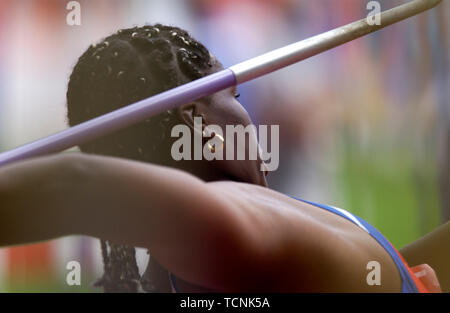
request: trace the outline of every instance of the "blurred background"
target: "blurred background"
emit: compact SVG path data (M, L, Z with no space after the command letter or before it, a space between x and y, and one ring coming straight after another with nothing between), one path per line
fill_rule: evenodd
M290 195L344 208L362 217L379 229L397 248L401 248L450 218L450 181L449 167L450 137L449 75L450 65L450 1L445 1L433 10L275 73L240 86L241 101L249 111L255 124L280 124L280 168L269 175L269 186ZM81 0L81 25L69 26L66 22L68 0L0 0L0 152L67 128L65 94L69 75L78 58L89 45L122 28L161 22L182 27L207 46L226 67L262 53L365 17L368 13L366 0L122 0ZM0 291L23 291L100 292L91 284L103 274L99 240L85 237L70 237L46 243L0 250ZM82 272L82 286L66 285L66 263L72 260L80 261ZM382 11L407 1L380 0ZM148 257L144 251L138 250L138 262L142 269Z

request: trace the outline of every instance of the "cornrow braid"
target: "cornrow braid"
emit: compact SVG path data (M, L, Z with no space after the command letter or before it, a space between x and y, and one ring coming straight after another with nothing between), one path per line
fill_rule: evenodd
M74 68L69 80L67 94L68 116L69 125L73 126L83 122L177 86L185 82L205 76L214 64L208 50L181 28L157 24L119 30L118 32L105 38L100 42L91 46L82 54ZM175 125L180 123L174 112L170 110L148 119L141 123L80 146L82 152L107 155L160 164L169 162L165 157L170 148L168 131ZM123 245L118 245L101 239L101 247L104 266L104 275L95 285L104 287L105 292L151 292L155 289L148 282L140 277L135 256L135 248Z

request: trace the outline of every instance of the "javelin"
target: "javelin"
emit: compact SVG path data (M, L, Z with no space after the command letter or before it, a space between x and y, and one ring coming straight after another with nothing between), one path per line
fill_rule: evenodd
M414 0L381 13L379 25L370 25L366 18L266 53L235 65L223 70L142 100L49 136L0 154L0 166L16 161L31 157L59 152L95 139L144 120L155 115L222 90L265 75L316 55L405 19L433 8L443 0Z

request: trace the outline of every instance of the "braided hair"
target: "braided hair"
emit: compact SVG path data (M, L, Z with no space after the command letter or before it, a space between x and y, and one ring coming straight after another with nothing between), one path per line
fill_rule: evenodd
M97 44L91 46L82 54L74 68L69 80L67 94L68 117L69 125L73 126L88 120L206 75L213 65L210 53L203 45L191 37L185 30L175 27L158 24L120 30L116 33L107 37ZM173 111L169 110L125 129L84 144L79 146L83 152L113 156L166 165L173 161L168 157L170 150L170 129L181 121ZM148 281L144 281L139 274L135 256L135 248L116 244L101 239L101 244L104 267L104 275L95 285L104 287L105 292L127 292L154 291Z

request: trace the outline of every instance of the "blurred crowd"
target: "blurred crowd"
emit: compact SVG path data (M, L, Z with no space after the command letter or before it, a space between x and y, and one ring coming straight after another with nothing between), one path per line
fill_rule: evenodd
M450 175L449 170L450 134L449 78L450 60L450 2L444 1L438 8L270 75L239 86L240 100L249 112L255 124L280 124L280 168L269 175L269 186L287 194L344 208L368 220L400 248L450 218ZM81 26L69 26L66 22L68 0L1 0L0 5L0 152L67 128L65 94L70 73L78 58L89 45L122 28L160 22L184 28L209 48L226 67L268 51L365 17L368 13L366 0L128 0L81 0ZM0 291L14 290L31 291L55 290L72 291L65 283L66 262L77 259L83 266L84 288L91 291L89 281L101 275L101 259L98 241L89 238L71 237L42 244L0 250ZM380 1L382 10L407 2L398 0ZM138 251L141 268L146 260L145 251Z

